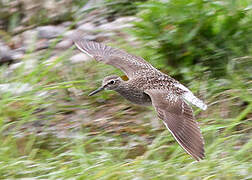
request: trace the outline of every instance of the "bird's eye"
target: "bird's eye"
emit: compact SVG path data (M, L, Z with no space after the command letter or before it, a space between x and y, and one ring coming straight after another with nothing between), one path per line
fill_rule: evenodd
M108 83L110 84L114 84L115 82L116 81L112 80Z

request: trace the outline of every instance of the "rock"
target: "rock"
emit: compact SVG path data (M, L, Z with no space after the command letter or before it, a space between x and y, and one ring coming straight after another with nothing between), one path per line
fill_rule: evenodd
M67 22L64 22L61 24L62 26L67 28L68 27L74 23L70 21L65 21Z
M25 31L31 28L31 26L26 26L20 25L16 27L11 31L15 34L20 34L20 33Z
M38 32L38 38L43 39L50 39L58 37L58 36L63 34L65 30L65 28L60 26L47 25L49 26L41 26L37 28L36 28Z
M11 65L10 65L8 69L10 70L10 73L16 69L22 66L23 64L24 66L24 62L17 62L19 63L15 63Z
M10 50L10 48L2 42L0 40L0 56L3 56L4 52L6 54L8 54Z
M115 31L120 30L124 28L128 28L133 26L134 25L130 23L138 20L138 18L134 17L130 17L130 16L128 17L123 17L119 18L116 20L112 22L101 25L96 28L102 31Z
M24 60L22 56L22 61L18 62L20 61L14 63L10 65L8 69L9 71L10 72L6 72L6 76L14 71L18 68L21 67L23 68L23 72L24 74L28 74L33 71L36 66L38 65L38 62L39 58L37 58L42 56L40 55L46 53L42 50L43 51L35 51L31 53L27 54L26 58ZM17 51L17 53L25 53L22 50L18 49L17 49L13 51Z
M14 36L11 38L11 43L12 41L13 46L15 49L23 47L23 39L21 34Z
M16 49L12 51L11 52L11 56L14 61L21 61L19 60L23 59L24 55L24 53L23 49L19 48L20 49Z
M120 24L130 23L135 21L139 21L140 19L134 16L128 16L124 17L121 17L115 20L114 22L117 24L117 23Z
M9 46L6 45L0 41L0 65L3 64L10 64L23 58L24 54L24 50L21 48L13 50L10 49Z
M107 32L109 33L105 33L91 34L93 35L89 34L79 34L76 36L77 38L81 37L86 39L87 40L93 41L102 42L108 39L110 39L108 38L115 35L115 33L111 32Z
M86 23L90 21L86 20L86 18L83 18L83 19L77 22L76 25L77 27L81 26L81 25Z
M32 30L28 30L22 33L23 45L25 49L29 48L30 46L34 44L36 39L37 39L37 31L33 29Z
M33 88L30 84L26 83L16 83L12 82L14 83L0 84L0 92L5 93L7 92L18 95L19 94L33 90Z
M87 55L83 53L79 53L75 55L70 58L70 61L73 63L88 62L86 61L92 60L90 59L92 58Z
M28 60L23 61L16 63L12 63L14 64L10 65L9 69L10 71L9 73L13 72L13 71L22 66L24 66L25 73L30 73L31 70L32 72L32 70L37 64L36 60L32 59L30 59Z
M8 56L4 55L4 56L0 58L0 65L7 64L9 65L10 64L14 62L14 61L11 56Z
M0 41L0 65L7 63L8 64L12 63L14 61L12 57L11 49L6 45Z
M94 23L95 26L107 23L108 21L104 15L105 14L107 13L106 9L101 9L101 8L93 10L87 14L85 14L84 18L76 23L78 27L85 23L90 22Z
M43 39L38 41L37 40L35 47L36 45L35 50L38 51L44 49L50 48L49 47L50 43L47 39Z
M78 29L79 30L86 32L95 32L93 31L97 30L95 25L93 23L87 22L89 23L85 23L79 26Z
M92 41L96 40L97 36L98 35L81 35L81 37L86 39L87 40Z
M91 9L99 7L104 3L104 0L89 0L81 9L82 12L84 12Z
M77 34L78 34L77 30L68 30L70 31L66 31L63 35L65 38L70 39Z
M109 38L115 36L115 33L113 32L108 32L106 33L100 33L96 35L95 41L99 42L103 42L109 39L111 39Z
M62 50L70 48L73 44L73 41L70 39L65 39L63 40L57 44L55 48L60 49L64 49Z

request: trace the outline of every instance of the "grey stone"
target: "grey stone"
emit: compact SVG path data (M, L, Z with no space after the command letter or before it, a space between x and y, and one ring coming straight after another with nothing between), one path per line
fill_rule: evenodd
M68 21L64 22L61 24L61 25L65 27L68 27L74 22Z
M66 31L63 36L66 38L70 39L71 38L76 34L77 34L77 31L75 30L68 30L70 31Z
M47 25L49 26L43 26L36 28L38 32L38 38L44 39L42 38L49 39L50 39L58 37L59 35L63 35L64 31L65 31L65 27L59 26Z
M0 84L0 92L4 93L7 92L12 93L17 95L18 94L19 94L30 91L34 88L29 84L27 83L9 83L7 84Z
M92 32L96 30L96 26L92 23L88 22L89 23L85 23L79 26L78 29L79 30L86 32Z
M37 41L35 46L35 50L38 51L40 50L49 48L50 43L47 39L43 39L38 41Z
M85 39L92 41L96 40L97 36L98 35L83 35L80 37L85 37Z
M70 48L73 44L73 41L70 39L64 39L63 41L59 42L56 46L57 49L66 49Z
M133 26L134 25L130 23L139 20L135 17L122 17L112 22L101 25L97 27L99 30L104 31L115 31L120 30L124 28L128 28Z
M104 0L89 0L81 9L81 11L86 11L90 9L98 7L103 3L104 3Z
M0 40L0 65L5 63L9 63L8 64L14 61L13 60L13 59L11 55L12 55L11 53L11 49L6 45L2 42Z
M75 55L70 58L70 61L73 63L88 62L86 61L92 60L90 59L92 58L87 55L83 53L79 53Z
M37 64L37 61L33 59L29 59L27 60L19 62L15 63L14 63L11 65L9 67L10 72L11 72L22 66L24 66L25 73L29 73Z
M22 33L23 45L26 49L30 47L30 46L34 44L37 38L37 31L33 29L32 30L28 30Z
M11 56L13 60L17 61L23 59L24 55L24 51L21 49L16 49L12 51L11 52Z

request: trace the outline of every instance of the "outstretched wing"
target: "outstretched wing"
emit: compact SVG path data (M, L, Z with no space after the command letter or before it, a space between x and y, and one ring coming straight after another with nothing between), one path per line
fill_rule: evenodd
M80 38L82 39L75 40L75 44L78 48L81 51L96 59L97 60L116 67L122 70L129 78L129 79L134 77L134 72L138 71L142 69L153 69L155 68L143 59L143 58L132 55L126 52L103 44L92 41L85 40L84 38Z
M198 161L204 158L204 141L197 123L194 118L192 108L180 97L166 90L151 89L145 91L151 98L153 106L154 106L158 114L159 118L161 118L168 129L176 140L185 151Z

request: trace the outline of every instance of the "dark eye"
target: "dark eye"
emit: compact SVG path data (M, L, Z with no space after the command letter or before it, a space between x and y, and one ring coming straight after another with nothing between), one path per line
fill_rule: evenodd
M116 81L112 80L108 83L110 84L114 84L115 82Z

